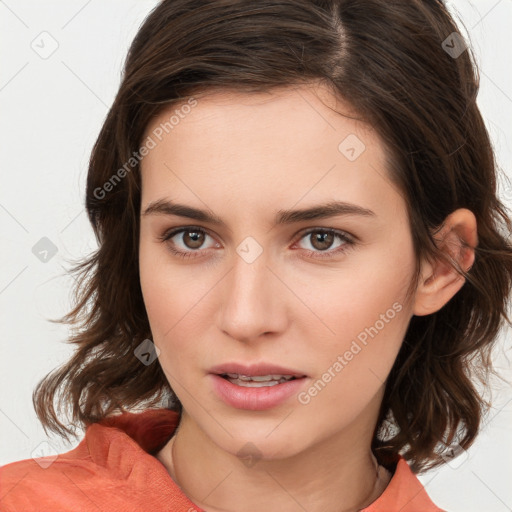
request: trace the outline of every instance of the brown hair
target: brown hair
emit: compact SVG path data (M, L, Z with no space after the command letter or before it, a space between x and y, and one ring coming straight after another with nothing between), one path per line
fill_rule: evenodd
M492 369L490 353L505 317L512 272L512 248L506 236L512 229L511 221L497 195L497 172L490 140L476 103L478 76L470 48L457 55L446 50L461 44L456 25L440 0L257 0L163 0L146 18L129 49L119 90L93 148L87 177L86 208L100 248L72 269L78 276L74 308L59 321L77 325L69 341L78 347L70 361L48 374L34 390L33 402L42 426L67 437L72 431L58 419L62 408L66 406L74 424L85 426L129 408L158 406L168 400L167 406L182 410L159 364L145 365L134 355L134 348L152 336L139 283L138 246L141 184L137 153L147 126L164 108L185 103L193 94L219 90L264 92L281 87L319 82L347 101L379 133L391 155L389 173L402 192L407 205L416 258L416 274L410 290L418 284L420 258L446 258L437 248L433 237L448 214L461 207L471 210L477 219L479 243L471 272L456 269L467 279L460 291L436 314L412 317L402 346L388 379L373 444L376 454L402 454L417 472L442 463L442 447L456 440L463 449L470 446L478 432L485 404L471 377L487 377ZM392 433L384 426L394 424Z

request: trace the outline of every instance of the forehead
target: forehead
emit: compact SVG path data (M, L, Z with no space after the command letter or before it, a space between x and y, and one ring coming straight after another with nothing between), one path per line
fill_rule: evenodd
M144 138L151 137L156 147L142 160L142 169L158 158L178 157L187 151L187 162L195 158L194 151L208 151L212 164L220 158L225 162L229 157L252 158L256 161L267 153L274 158L295 156L296 160L318 156L318 150L322 150L322 156L335 161L341 154L353 161L354 154L344 153L353 149L358 153L370 145L374 160L383 163L386 158L385 149L374 130L367 123L363 122L347 101L341 99L324 86L313 83L306 85L283 87L260 93L249 93L227 90L202 91L186 100L172 105L160 112L146 127Z
M233 91L203 92L192 97L193 101L178 103L164 110L148 125L144 136L154 138L155 146L141 161L143 203L165 196L172 198L177 195L199 205L206 197L217 206L224 204L226 199L244 201L249 205L255 201L275 209L276 202L288 206L305 198L312 203L318 200L361 198L361 203L385 200L383 184L389 187L386 150L377 133L354 112L349 103L334 95L324 87L312 85L291 87L263 93L245 93Z
M274 132L281 129L283 135L290 134L322 135L323 131L328 127L335 131L340 128L340 116L345 115L350 124L356 124L358 115L348 102L335 95L325 86L313 83L307 85L280 87L264 92L245 92L222 89L205 90L195 94L186 100L173 104L159 113L146 127L146 136L161 127L163 138L171 132L187 135L189 131L214 129L214 134L218 135L220 131L232 131L243 134L250 130L254 135L263 131ZM360 129L369 128L367 124L359 121ZM302 121L301 125L297 127L296 121Z

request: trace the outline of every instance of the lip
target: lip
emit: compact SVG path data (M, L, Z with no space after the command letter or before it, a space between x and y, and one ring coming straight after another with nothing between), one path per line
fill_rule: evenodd
M269 363L258 363L250 365L246 365L234 362L228 362L212 367L209 372L216 375L220 375L230 373L235 373L240 375L251 376L279 375L292 376L297 377L295 378L308 377L304 373L298 370L287 368Z
M215 393L228 405L235 408L256 411L266 410L280 405L292 396L297 395L308 379L304 376L287 382L270 386L256 387L247 387L239 386L222 377L218 374L213 373L208 375ZM238 371L228 373L239 373ZM278 367L273 367L273 371Z

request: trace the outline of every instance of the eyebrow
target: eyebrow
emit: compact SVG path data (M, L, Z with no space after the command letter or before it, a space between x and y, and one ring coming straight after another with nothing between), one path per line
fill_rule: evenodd
M281 225L297 223L303 221L328 218L336 216L346 216L353 215L367 217L376 217L376 213L371 210L352 203L337 201L333 201L326 203L303 209L289 210L278 210L275 216L274 221L275 225ZM221 226L225 226L225 222L211 211L198 209L193 207L173 202L167 199L161 199L152 202L147 206L141 216L146 217L152 215L172 215L184 217L211 224Z

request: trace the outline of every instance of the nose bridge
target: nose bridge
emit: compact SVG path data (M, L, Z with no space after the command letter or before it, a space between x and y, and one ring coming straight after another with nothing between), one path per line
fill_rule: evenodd
M268 252L253 237L248 237L239 244L233 257L233 268L226 278L223 293L220 324L221 329L234 338L241 340L246 340L254 338L263 333L279 330L284 317L283 306L279 291L276 287L276 279L267 267L273 264L269 261Z
M254 243L244 241L236 249L237 254L233 258L233 269L231 273L231 280L232 292L242 295L244 299L248 299L252 297L256 300L259 294L264 291L264 283L268 278L269 272L267 268L268 263L268 258L267 251L263 251L263 247L259 251Z

